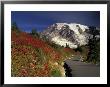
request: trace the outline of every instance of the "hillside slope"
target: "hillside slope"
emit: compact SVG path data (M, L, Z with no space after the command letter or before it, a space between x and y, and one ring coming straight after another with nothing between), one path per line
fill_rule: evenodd
M56 45L53 43L44 41L41 39L37 37L33 37L33 36L27 33L23 32L13 31L12 29L11 40L11 60L12 58L11 67L11 76L16 77L34 77L32 76L37 77L58 76L65 76L65 72L63 66L63 61L67 58L73 54L73 50L69 49L71 48L66 48Z

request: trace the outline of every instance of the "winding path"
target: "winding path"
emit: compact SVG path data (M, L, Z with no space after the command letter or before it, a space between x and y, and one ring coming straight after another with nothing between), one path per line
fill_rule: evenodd
M69 71L70 72L71 70L71 74L69 73L70 76L68 76L71 77L71 76L74 77L100 77L100 65L97 65L89 63L82 62L77 60L70 59L65 61L67 67L68 66L70 68ZM68 71L68 70L67 69L67 71Z

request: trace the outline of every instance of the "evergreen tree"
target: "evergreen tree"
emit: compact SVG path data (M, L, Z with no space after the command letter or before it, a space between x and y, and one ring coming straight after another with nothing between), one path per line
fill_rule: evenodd
M68 44L66 42L66 48L70 48Z
M89 50L87 58L86 62L87 61L97 63L95 62L100 61L100 39L98 39L96 38L97 32L95 27L90 27L90 32L93 36L89 38L88 47L89 45Z
M36 29L34 27L31 32L31 34L35 37L40 37L40 36Z
M18 26L17 26L16 22L13 22L11 27L13 31L14 30L18 30Z
M45 41L48 41L46 36L44 35L42 35L42 39Z
M36 29L32 29L31 34L34 35L36 34Z
M83 51L81 46L79 46L75 49L76 53L77 51L82 52Z

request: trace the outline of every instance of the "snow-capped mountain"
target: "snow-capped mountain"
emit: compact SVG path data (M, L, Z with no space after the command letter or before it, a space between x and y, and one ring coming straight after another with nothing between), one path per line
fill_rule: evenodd
M88 26L75 23L57 23L55 24L54 24L50 26L44 31L43 30L42 35L44 35L49 39L57 44L58 44L65 47L66 45L67 44L68 44L70 48L77 48L78 44L79 46L84 45L86 45L88 42L88 40L90 33L87 32L90 30Z

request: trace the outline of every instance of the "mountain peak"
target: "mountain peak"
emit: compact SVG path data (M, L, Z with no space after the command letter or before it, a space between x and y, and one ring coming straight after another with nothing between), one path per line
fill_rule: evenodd
M61 45L65 47L67 43L70 47L71 48L77 48L77 46L86 45L88 43L89 33L86 31L89 31L89 26L84 25L76 23L56 23L54 24L49 27L48 26L48 30L47 28L44 32L41 33L44 35L49 38L51 38L49 39L57 44Z

